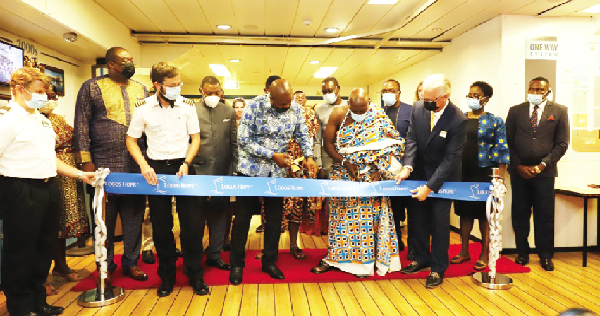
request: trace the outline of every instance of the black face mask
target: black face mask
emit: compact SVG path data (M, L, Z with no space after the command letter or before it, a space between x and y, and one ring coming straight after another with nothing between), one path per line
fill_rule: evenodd
M424 101L424 105L425 109L429 110L430 111L435 111L437 108L437 102L435 101Z
M135 74L135 67L133 63L134 62L127 62L123 64L123 68L124 68L121 74L124 78L129 79Z
M288 108L275 108L274 106L275 111L278 113L284 113L289 110L289 106Z

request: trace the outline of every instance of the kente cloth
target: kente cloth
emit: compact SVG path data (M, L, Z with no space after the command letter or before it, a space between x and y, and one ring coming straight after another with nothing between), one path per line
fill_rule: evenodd
M92 162L98 167L109 168L113 172L139 172L139 168L129 153L126 147L126 140L128 128L137 101L146 98L148 94L147 88L137 81L131 80L125 85L120 85L106 75L88 80L82 86L79 91L75 108L75 134L74 147L77 159L81 163ZM143 140L139 139L139 144L144 148Z
M391 206L387 197L357 197L341 198L329 198L329 210L328 254L324 261L330 265L338 268L343 271L357 275L374 275L375 269L379 275L384 275L389 272L399 271L401 267L398 248L398 243ZM353 147L366 147L383 139L399 139L400 142L380 149L355 151L344 156L345 160L357 165L360 171L358 177L360 181L364 182L368 181L373 173L379 171L382 179L392 179L394 174L390 171L393 157L401 162L404 149L404 141L395 130L391 121L380 107L370 107L367 113L367 118L361 122L353 122L344 127L345 119L337 135L336 148L338 152L345 151ZM340 163L333 163L329 179L336 180L351 180L349 173Z
M59 238L77 238L90 232L90 224L84 202L83 183L75 179L62 176L57 176L57 182L59 187L61 211L59 222ZM56 144L55 148L57 158L72 167L76 167L76 159L72 149L73 135L74 130L66 121L62 115L51 114L47 117L51 122L56 135Z

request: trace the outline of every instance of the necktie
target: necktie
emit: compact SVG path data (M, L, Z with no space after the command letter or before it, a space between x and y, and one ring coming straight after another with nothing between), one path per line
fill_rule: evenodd
M538 116L538 112L539 106L537 105L535 105L531 115L530 117L530 121L532 128L534 136L535 135L537 131L538 123L538 119L537 121Z
M430 131L432 131L434 127L434 120L435 116L433 110L431 113L430 127Z

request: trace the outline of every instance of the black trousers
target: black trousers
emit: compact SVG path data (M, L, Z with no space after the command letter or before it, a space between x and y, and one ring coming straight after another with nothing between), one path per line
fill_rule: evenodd
M2 207L1 218L4 222L4 244L2 252L2 284L5 292L8 312L12 315L25 314L33 311L46 303L46 294L44 284L51 265L51 253L58 231L60 205L59 198L59 191L56 181L53 179L46 183L41 180L10 178L0 177L0 203Z
M555 177L536 177L528 180L524 179L517 173L511 173L512 199L512 223L515 234L515 238L518 254L522 256L528 256L530 252L530 248L528 238L530 231L530 220L533 211L535 246L540 259L553 258L554 248L554 233L555 199L554 189Z
M124 248L123 255L121 259L121 266L124 270L136 265L140 255L142 231L142 225L145 209L146 197L142 195L132 195L106 194L107 201L105 211L105 223L107 230L107 237L105 245L107 249L107 259L108 271L113 272L116 270L117 266L114 260L114 244L116 223L118 215L120 215L122 227Z
M187 269L187 274L191 282L203 279L203 270L201 264L203 255L202 240L204 232L204 213L197 208L199 198L192 196L177 196L176 205L180 226L180 238L184 264ZM166 196L148 195L148 200L152 224L154 244L157 251L158 263L158 275L163 282L176 283L176 263L177 259L175 238L173 232L172 197ZM165 161L147 159L149 164L157 174L177 174L184 159ZM189 168L190 175L196 174L194 168Z
M400 223L407 219L408 219L407 228L408 232L407 237L408 248L412 248L412 232L411 217L407 215L407 211L414 199L409 196L390 196L390 201L393 213L394 221L398 239L400 243L402 236L402 232L400 229Z
M225 242L227 209L229 208L230 200L230 196L214 196L212 197L200 197L199 204L200 212L204 213L206 218L206 222L209 229L209 244L205 251L207 258L210 259L215 260L220 258L220 253L223 248Z
M251 218L255 212L258 197L242 197L238 196L236 199L236 207L234 210L235 217L233 224L231 235L231 265L234 267L245 267L245 246L247 241ZM281 227L283 207L283 197L264 197L265 216L264 247L262 261L263 266L276 263L278 258L278 245L281 233Z
M450 240L450 211L452 200L433 198L429 197L425 201L421 202L414 200L409 210L409 218L413 217L410 225L414 225L412 243L416 253L416 261L421 264L426 264L431 265L431 271L441 273L445 272L449 264L448 252Z

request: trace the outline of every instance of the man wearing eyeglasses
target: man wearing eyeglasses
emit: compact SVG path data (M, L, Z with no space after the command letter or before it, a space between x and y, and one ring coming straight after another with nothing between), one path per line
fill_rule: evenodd
M107 51L106 58L108 74L88 80L80 88L75 106L74 143L77 159L84 171L93 171L97 168L109 168L111 172L140 173L139 167L129 154L125 144L128 128L136 102L148 96L148 90L140 83L130 79L135 73L133 58L126 49L114 46ZM118 266L114 263L114 237L117 216L120 215L123 229L124 248L121 263L124 275L140 281L147 280L147 275L136 265L140 255L142 227L146 196L109 194L107 198L105 221L107 232L106 246L108 253L107 259L109 276L108 280L110 284L112 274Z
M434 288L442 284L445 271L449 264L448 254L450 230L450 216L451 200L428 197L431 192L437 192L446 181L460 181L462 172L461 168L462 162L461 157L463 148L466 142L466 135L465 128L467 120L464 114L450 101L451 85L450 81L442 74L437 74L429 77L423 82L424 92L424 99L415 103L413 110L406 140L404 160L404 167L396 179L399 183L410 176L412 180L426 180L426 184L412 191L413 204L409 211L414 226L412 244L415 249L415 260L409 266L402 268L401 273L412 274L430 268L431 272L426 282L426 288Z

